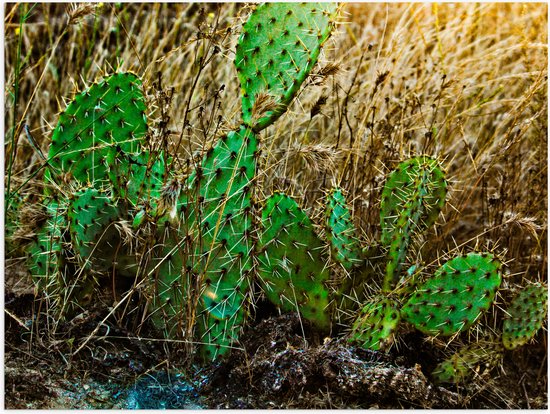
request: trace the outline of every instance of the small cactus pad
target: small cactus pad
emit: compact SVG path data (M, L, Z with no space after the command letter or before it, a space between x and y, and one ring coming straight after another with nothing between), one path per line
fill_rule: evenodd
M330 319L328 310L329 300L329 294L325 284L329 276L322 254L323 245L315 233L311 222L303 210L299 208L295 201L285 194L277 193L267 199L262 214L261 231L258 256L259 265L258 272L262 288L268 299L284 311L299 311L303 317L322 329L327 329L330 325Z
M330 244L332 256L346 269L350 270L354 265L358 265L362 263L360 250L355 228L344 196L341 190L337 188L332 190L328 197L325 215L326 235Z
M393 342L394 333L398 325L400 319L400 315L397 303L390 299L385 297L374 297L363 307L353 325L351 333L349 337L349 341L359 343L363 348L373 350L387 350Z
M285 110L297 93L300 87L317 61L321 48L332 32L338 7L336 3L263 3L254 10L243 27L236 50L235 63L241 85L242 94L243 122L258 131L273 123ZM261 100L272 100L275 106L265 111L259 110L262 106Z
M447 383L457 384L468 380L483 367L490 370L497 365L502 355L502 344L485 341L479 341L471 344L461 349L450 357L436 366L432 373L432 378L436 384Z
M381 238L382 244L389 247L385 278L383 289L388 292L394 287L398 279L407 254L407 250L414 236L418 235L434 224L444 204L447 191L447 185L443 173L436 160L425 156L420 156L408 160L402 163L389 175L382 193L380 217L382 231Z
M536 283L525 287L517 294L510 304L507 310L510 315L504 320L502 340L505 348L511 350L523 345L533 338L537 332L543 325L547 315L548 289L544 284Z
M437 270L433 276L420 285L401 310L401 317L424 333L431 335L449 336L467 329L475 323L481 314L489 308L493 301L497 290L501 282L500 268L502 264L490 253L470 253L463 256L456 257L448 261Z
M118 146L121 152L133 154L139 151L147 129L144 98L140 88L141 82L136 75L129 73L115 73L77 95L61 115L52 135L52 141L49 152L49 165L54 171L46 170L46 176L68 174L70 178L83 185L91 183L97 188L108 181L107 172L109 167L105 162L110 147Z
M207 359L214 359L231 348L227 346L238 337L246 311L248 290L251 278L253 241L251 232L252 228L252 193L254 182L258 141L255 135L249 128L242 126L239 130L230 132L221 138L206 154L201 164L188 179L189 191L183 194L189 201L181 206L184 218L181 230L181 237L191 237L196 243L196 248L187 264L202 282L202 292L198 314L198 329L201 343L208 344L202 347L202 354Z
M106 269L112 264L117 246L110 243L118 233L112 224L120 215L119 209L114 204L109 194L104 191L90 187L76 191L69 203L68 213L69 225L73 250L79 259L83 262L85 267L90 267L92 256L96 258L94 262L94 268L101 262L101 268ZM103 251L102 245L107 247L111 254L104 255L98 253Z

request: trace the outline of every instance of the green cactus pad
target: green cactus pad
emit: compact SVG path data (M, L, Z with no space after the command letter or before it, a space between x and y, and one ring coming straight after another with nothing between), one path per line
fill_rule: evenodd
M156 246L149 269L148 280L152 282L152 299L150 303L151 317L153 323L156 328L163 331L165 338L178 338L182 336L186 328L190 280L187 279L192 275L184 272L185 250L178 241L175 230L165 229L166 239Z
M387 350L393 342L393 337L400 320L400 315L397 303L390 299L385 297L374 297L363 307L354 323L349 337L349 341L359 343L364 349L379 350Z
M69 226L73 250L85 267L91 267L93 255L94 270L103 270L109 268L115 259L115 253L117 246L113 244L118 241L118 232L112 223L121 216L119 210L113 202L109 194L104 191L90 187L76 191L69 203L68 213ZM108 254L102 254L105 248Z
M326 235L330 245L333 258L342 265L345 269L349 270L354 266L362 264L361 253L355 228L344 196L341 190L337 188L332 190L328 197L325 216Z
M47 170L45 174L46 182L49 177L63 175L64 181L73 180L83 185L91 183L97 188L108 182L107 172L109 167L105 162L110 147L118 147L121 152L133 154L140 150L147 129L144 98L140 88L141 82L136 75L129 73L115 73L77 95L61 115L52 135L52 141L49 152L49 166L54 170Z
M382 231L381 238L381 243L389 248L385 279L383 287L384 291L390 291L395 285L399 277L402 266L406 259L407 250L413 238L421 233L434 224L444 204L447 191L447 185L443 173L436 160L425 156L420 156L408 160L402 163L389 175L382 193L380 217Z
M467 329L477 321L480 315L488 309L493 302L496 292L501 282L501 276L499 270L502 264L490 253L470 253L464 256L460 256L448 261L436 271L434 275L421 285L417 289L401 310L401 317L424 333L431 335L449 336Z
M547 317L548 289L545 285L537 283L525 287L515 296L507 310L510 315L504 320L502 340L505 348L511 350L523 345L532 339L545 322Z
M258 6L251 14L242 30L236 50L235 63L241 85L242 94L243 122L258 131L273 123L285 110L297 93L300 87L317 61L321 48L332 32L337 10L337 3L265 3ZM263 113L253 114L255 105L262 94L268 96L273 100L276 107Z
M180 208L182 212L181 237L191 237L196 247L187 264L202 282L202 293L198 311L198 325L199 341L208 345L202 346L202 354L207 359L214 359L228 350L228 344L234 341L239 335L248 303L247 297L251 278L253 241L252 236L252 202L251 198L254 182L258 141L255 135L249 128L242 126L239 130L230 132L219 140L216 145L207 152L200 167L195 170L188 180L188 190L180 198Z
M284 311L299 311L303 317L322 329L328 329L330 325L329 308L329 293L325 286L329 273L322 255L323 245L315 233L311 222L303 210L299 208L295 201L286 195L277 193L268 198L262 212L261 232L259 244L258 263L258 274L262 288L268 299Z
M484 366L486 369L490 369L497 365L502 355L502 344L485 341L480 341L469 345L461 349L446 360L437 365L432 374L432 378L436 384L447 383L461 383L470 379Z

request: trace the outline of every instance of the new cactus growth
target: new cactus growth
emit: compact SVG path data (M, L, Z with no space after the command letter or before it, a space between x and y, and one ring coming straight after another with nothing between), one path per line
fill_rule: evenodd
M322 329L326 329L330 326L329 303L329 293L324 283L329 279L329 273L322 255L323 245L315 233L311 222L303 210L299 208L295 201L285 194L277 193L267 199L262 212L261 233L259 242L258 263L258 274L263 291L269 300L284 311L294 311L298 310L303 317Z
M328 196L325 214L325 220L326 236L330 245L332 257L343 266L347 270L362 263L361 254L358 244L358 240L349 209L347 206L346 201L341 189L334 188Z
M328 38L334 28L337 9L337 3L265 3L258 6L251 14L242 30L236 52L235 62L242 91L243 122L258 131L273 123L286 109L298 92L300 87L317 61L321 48Z
M473 377L479 370L481 366L485 366L489 369L493 368L498 362L502 356L503 349L501 344L488 341L479 341L471 344L461 349L444 361L437 365L432 373L432 377L437 384L446 383L461 383Z
M382 193L380 219L382 231L381 236L381 243L388 247L388 259L383 287L384 291L391 291L399 278L403 264L406 258L408 248L413 238L434 224L445 202L447 187L443 172L435 159L424 156L419 156L408 160L400 164L388 177Z
M387 350L392 343L394 334L400 320L400 314L398 304L391 299L383 296L376 296L366 303L353 324L349 339L352 342L358 342L364 349L379 350Z
M104 163L111 147L119 147L121 152L133 155L140 150L147 129L144 98L140 88L141 82L136 75L129 73L118 73L106 78L77 95L61 115L52 135L52 141L49 152L49 167L45 173L46 182L59 176L65 176L64 181L73 180L82 185L92 184L97 188L108 183L107 173L110 167Z
M523 345L533 338L537 332L543 325L547 315L548 289L544 284L536 283L525 287L517 294L510 304L507 310L510 315L504 320L502 340L505 348L511 350Z
M497 258L488 253L470 253L463 256L456 257L448 261L437 270L434 275L418 287L416 291L405 304L401 311L402 318L424 333L431 335L449 336L467 329L477 321L480 315L490 307L501 282L500 268L501 264Z

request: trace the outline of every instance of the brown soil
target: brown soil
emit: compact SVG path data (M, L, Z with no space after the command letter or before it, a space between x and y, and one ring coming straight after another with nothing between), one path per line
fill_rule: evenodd
M63 340L56 340L47 334L45 316L36 310L39 303L28 289L13 289L8 283L5 295L6 313L5 336L5 408L246 408L547 408L547 376L546 343L539 343L505 355L502 365L493 371L480 372L478 378L465 386L438 387L431 382L428 374L434 363L434 348L419 335L409 334L402 338L403 345L388 354L368 351L348 345L342 339L320 338L304 324L303 329L297 314L268 317L251 326L243 336L242 346L245 351L236 351L220 364L208 367L181 363L186 360L180 351L162 342L141 341L134 339L114 321L109 321L81 352L74 356L75 345L90 334L109 311L99 305L78 319L58 328Z

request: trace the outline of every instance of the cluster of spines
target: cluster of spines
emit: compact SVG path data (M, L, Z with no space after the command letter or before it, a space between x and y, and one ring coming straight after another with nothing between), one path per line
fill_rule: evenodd
M445 202L447 191L447 182L437 160L426 156L418 156L402 162L395 170L390 173L384 187L381 197L380 221L382 230L381 237L381 243L388 248L386 271L383 287L384 291L391 291L397 283L411 243L418 235L434 224Z
M266 297L283 311L299 311L302 316L321 329L328 329L330 325L329 292L325 285L329 277L329 272L322 254L323 245L314 230L311 222L306 214L293 199L283 193L276 193L266 200L262 213L258 251L257 255L259 280Z
M548 287L540 283L535 283L522 288L520 291L513 299L507 309L508 315L504 321L502 340L505 348L511 350L523 345L533 338L537 332L543 325L547 319Z
M326 237L330 245L332 257L347 270L362 263L361 252L358 241L357 233L348 207L344 196L341 189L335 187L328 196L325 213L325 223Z
M334 28L337 9L337 3L265 3L258 6L250 15L242 30L236 52L235 63L241 85L242 95L243 122L258 131L273 123L286 109L298 92L300 87L317 61L322 46L329 37ZM271 105L265 103L271 100Z
M467 329L472 326L491 305L501 282L501 276L500 271L502 264L496 257L489 253L479 253L475 252L453 258L441 266L434 275L419 286L402 308L401 313L402 319L410 323L417 329L426 334L433 335L450 336Z

